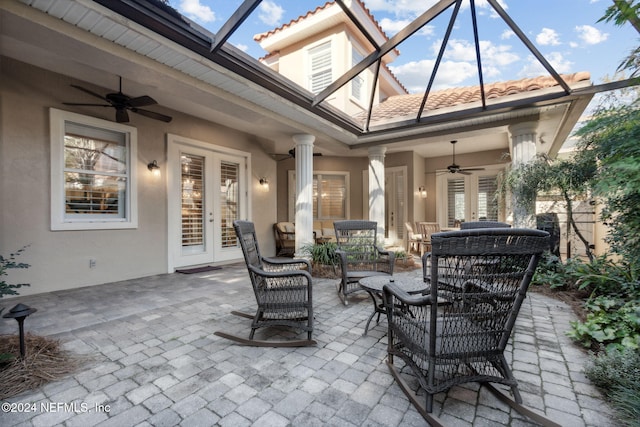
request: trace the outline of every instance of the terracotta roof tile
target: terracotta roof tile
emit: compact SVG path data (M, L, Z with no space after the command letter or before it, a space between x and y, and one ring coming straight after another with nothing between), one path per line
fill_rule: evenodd
M374 106L371 118L371 122L414 115L418 113L424 94L396 95L388 98L380 104ZM487 99L492 99L559 86L556 80L548 75L525 79L494 83L485 85L485 95ZM431 92L427 100L425 111L438 109L476 102L481 100L480 86L470 86L472 87L452 88ZM562 76L566 83L570 84L591 79L589 72L576 73ZM366 116L363 113L355 116L360 119Z

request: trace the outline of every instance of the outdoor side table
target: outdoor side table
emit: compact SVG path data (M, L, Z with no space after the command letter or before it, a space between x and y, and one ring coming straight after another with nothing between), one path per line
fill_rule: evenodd
M418 277L412 278L403 278L392 276L370 276L360 280L359 284L371 297L374 308L367 322L363 336L367 335L370 323L374 316L378 315L376 323L379 323L380 315L386 313L383 300L382 293L384 285L392 282L408 293L421 293L429 289L428 285L424 283L423 279Z

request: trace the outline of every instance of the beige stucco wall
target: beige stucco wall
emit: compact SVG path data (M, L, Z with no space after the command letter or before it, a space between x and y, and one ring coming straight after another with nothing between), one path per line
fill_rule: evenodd
M130 125L138 128L138 229L127 230L50 231L50 163L49 108L53 107L109 120L115 119L113 109L87 108L75 110L61 103L78 98L69 84L84 84L80 82L0 56L0 206L0 254L6 255L28 244L28 248L18 260L32 264L28 270L9 270L8 283L30 283L30 287L21 288L19 292L23 295L111 282L167 272L167 202L165 176L155 180L145 166L154 159L166 170L166 134L170 133L251 153L254 168L249 186L252 192L252 206L260 215L252 215L264 255L274 255L275 248L271 226L276 221L276 193L273 186L268 193L259 188L259 177L276 178L276 162L262 150L250 136L216 124L171 111L162 110L174 118L171 123L164 123L132 114ZM97 259L96 268L89 269L89 258Z

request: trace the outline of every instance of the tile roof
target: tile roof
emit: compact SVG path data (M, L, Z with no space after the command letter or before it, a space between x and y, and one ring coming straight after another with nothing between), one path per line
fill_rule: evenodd
M284 24L279 27L263 33L254 35L254 40L259 43L266 38L278 32L283 31L297 23L301 22L315 14L334 5L336 1L327 1L325 4L317 7L312 11L307 12L306 14L290 21L290 22ZM361 0L357 0L358 3L366 13L379 30L382 35L388 40L388 37L378 22L370 11Z
M379 104L373 107L371 118L372 122L410 116L417 116L424 94L420 94L397 95L391 96ZM559 86L556 80L550 76L541 76L532 78L493 83L484 85L486 99L488 100ZM433 110L481 101L480 85L457 88L452 88L430 92L424 110L425 112ZM591 78L589 72L579 72L561 76L568 85L582 81L587 81ZM366 116L360 112L356 117L361 119Z

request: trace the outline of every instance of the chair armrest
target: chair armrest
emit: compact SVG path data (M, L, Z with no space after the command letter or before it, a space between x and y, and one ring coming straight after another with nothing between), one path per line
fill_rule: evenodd
M384 255L389 256L389 258L393 261L395 258L395 251L386 250L380 247L376 247L377 250L380 255Z
M383 290L385 305L389 305L389 297L393 296L398 300L404 304L414 306L423 306L430 305L432 301L431 295L409 294L394 283L388 283L383 286Z
M252 265L247 266L251 272L259 276L267 278L276 278L295 277L300 276L306 278L310 287L312 283L312 277L309 271L303 270L288 270L270 271L264 270Z
M283 268L294 266L294 267L299 265L301 267L293 268L289 268L288 271L295 270L301 270L306 267L310 273L311 271L311 264L309 260L303 259L287 259L281 258L261 257L261 261L265 264L271 266Z

